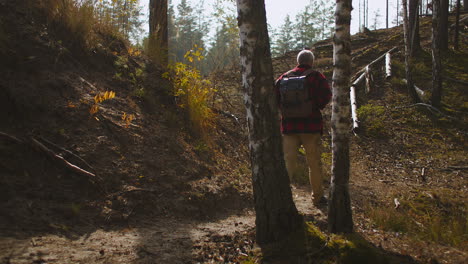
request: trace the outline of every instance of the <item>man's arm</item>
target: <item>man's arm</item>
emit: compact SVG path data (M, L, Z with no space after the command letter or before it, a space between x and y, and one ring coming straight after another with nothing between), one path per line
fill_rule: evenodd
M318 108L322 110L330 101L332 97L332 92L330 87L326 78L322 73L318 73L317 75L318 81L317 98Z

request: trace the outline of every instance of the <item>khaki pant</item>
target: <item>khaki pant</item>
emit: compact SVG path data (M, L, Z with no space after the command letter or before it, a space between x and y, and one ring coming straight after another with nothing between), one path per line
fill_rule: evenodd
M311 134L283 134L283 145L284 157L288 174L291 180L293 176L299 173L297 166L298 160L298 149L302 143L305 150L307 162L309 169L309 180L312 188L314 201L318 201L323 195L323 185L322 187L323 178L321 160L321 137L320 133L315 133Z

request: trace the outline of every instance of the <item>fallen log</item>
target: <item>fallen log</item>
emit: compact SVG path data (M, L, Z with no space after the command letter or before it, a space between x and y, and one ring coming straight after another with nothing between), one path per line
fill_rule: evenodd
M423 99L425 95L425 92L421 89L415 85L414 86L414 87L419 98L421 102L424 101ZM403 79L404 83L407 84L407 80L405 79Z
M387 52L385 56L385 61L386 59L385 66L385 73L386 73L385 77L387 80L391 78L392 77L391 66L391 53Z
M357 87L362 80L364 80L365 76L365 73L362 73L352 84L351 86L353 86Z
M387 53L389 53L393 52L399 48L397 47L393 47L393 48L387 51L387 52L380 56L378 58L371 62L356 73L354 75L352 79L353 80L357 79L356 78L356 76L358 76L364 72L365 72L367 67L371 67L372 66L376 63L380 61L385 58Z
M353 131L354 133L358 133L359 131L359 123L357 113L357 109L356 94L355 90L356 88L353 84L350 88L350 98L351 108L351 112L353 127Z
M372 86L373 78L371 73L370 68L369 66L366 66L365 74L366 80L366 93L368 93L372 90Z

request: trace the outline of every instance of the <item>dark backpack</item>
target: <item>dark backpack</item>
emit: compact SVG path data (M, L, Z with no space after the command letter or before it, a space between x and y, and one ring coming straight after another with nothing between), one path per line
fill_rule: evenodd
M315 109L316 109L316 105L313 99L310 95L310 90L307 84L307 78L311 73L317 73L310 68L299 75L293 71L286 73L280 81L279 85L280 97L280 101L281 111L283 118L302 118L310 116Z

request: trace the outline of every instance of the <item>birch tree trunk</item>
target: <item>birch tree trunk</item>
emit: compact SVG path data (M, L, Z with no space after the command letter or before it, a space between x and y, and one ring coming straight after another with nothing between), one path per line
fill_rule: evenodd
M249 143L256 216L256 233L257 243L263 245L282 241L295 231L300 230L303 226L303 218L298 212L293 201L283 155L278 117L278 111L274 86L272 65L266 19L264 0L237 0L238 20L241 44L240 48L242 79L244 94L244 102L246 107L249 137Z
M410 42L410 38L408 22L407 1L408 0L402 0L403 14L403 26L404 32L405 54L405 68L407 83L408 91L410 96L415 103L419 103L420 99L414 87L411 70L411 61L410 57L411 51Z
M150 10L149 19L149 54L152 59L157 63L163 66L167 66L168 60L168 0L150 0L149 5L149 12Z
M350 168L349 155L349 136L350 120L349 93L351 70L351 46L350 29L352 0L336 0L335 25L335 34L333 39L334 53L334 60L332 109L331 125L332 129L332 149L333 153L332 166L332 175L330 189L330 195L328 211L328 227L330 232L337 233L349 233L353 231L353 225L350 196L349 195L349 172Z
M441 100L442 84L441 75L441 66L440 47L441 37L439 32L440 28L440 9L441 5L440 4L441 0L433 0L433 5L432 28L432 47L431 45L432 51L432 87L431 104L435 107L439 107Z

